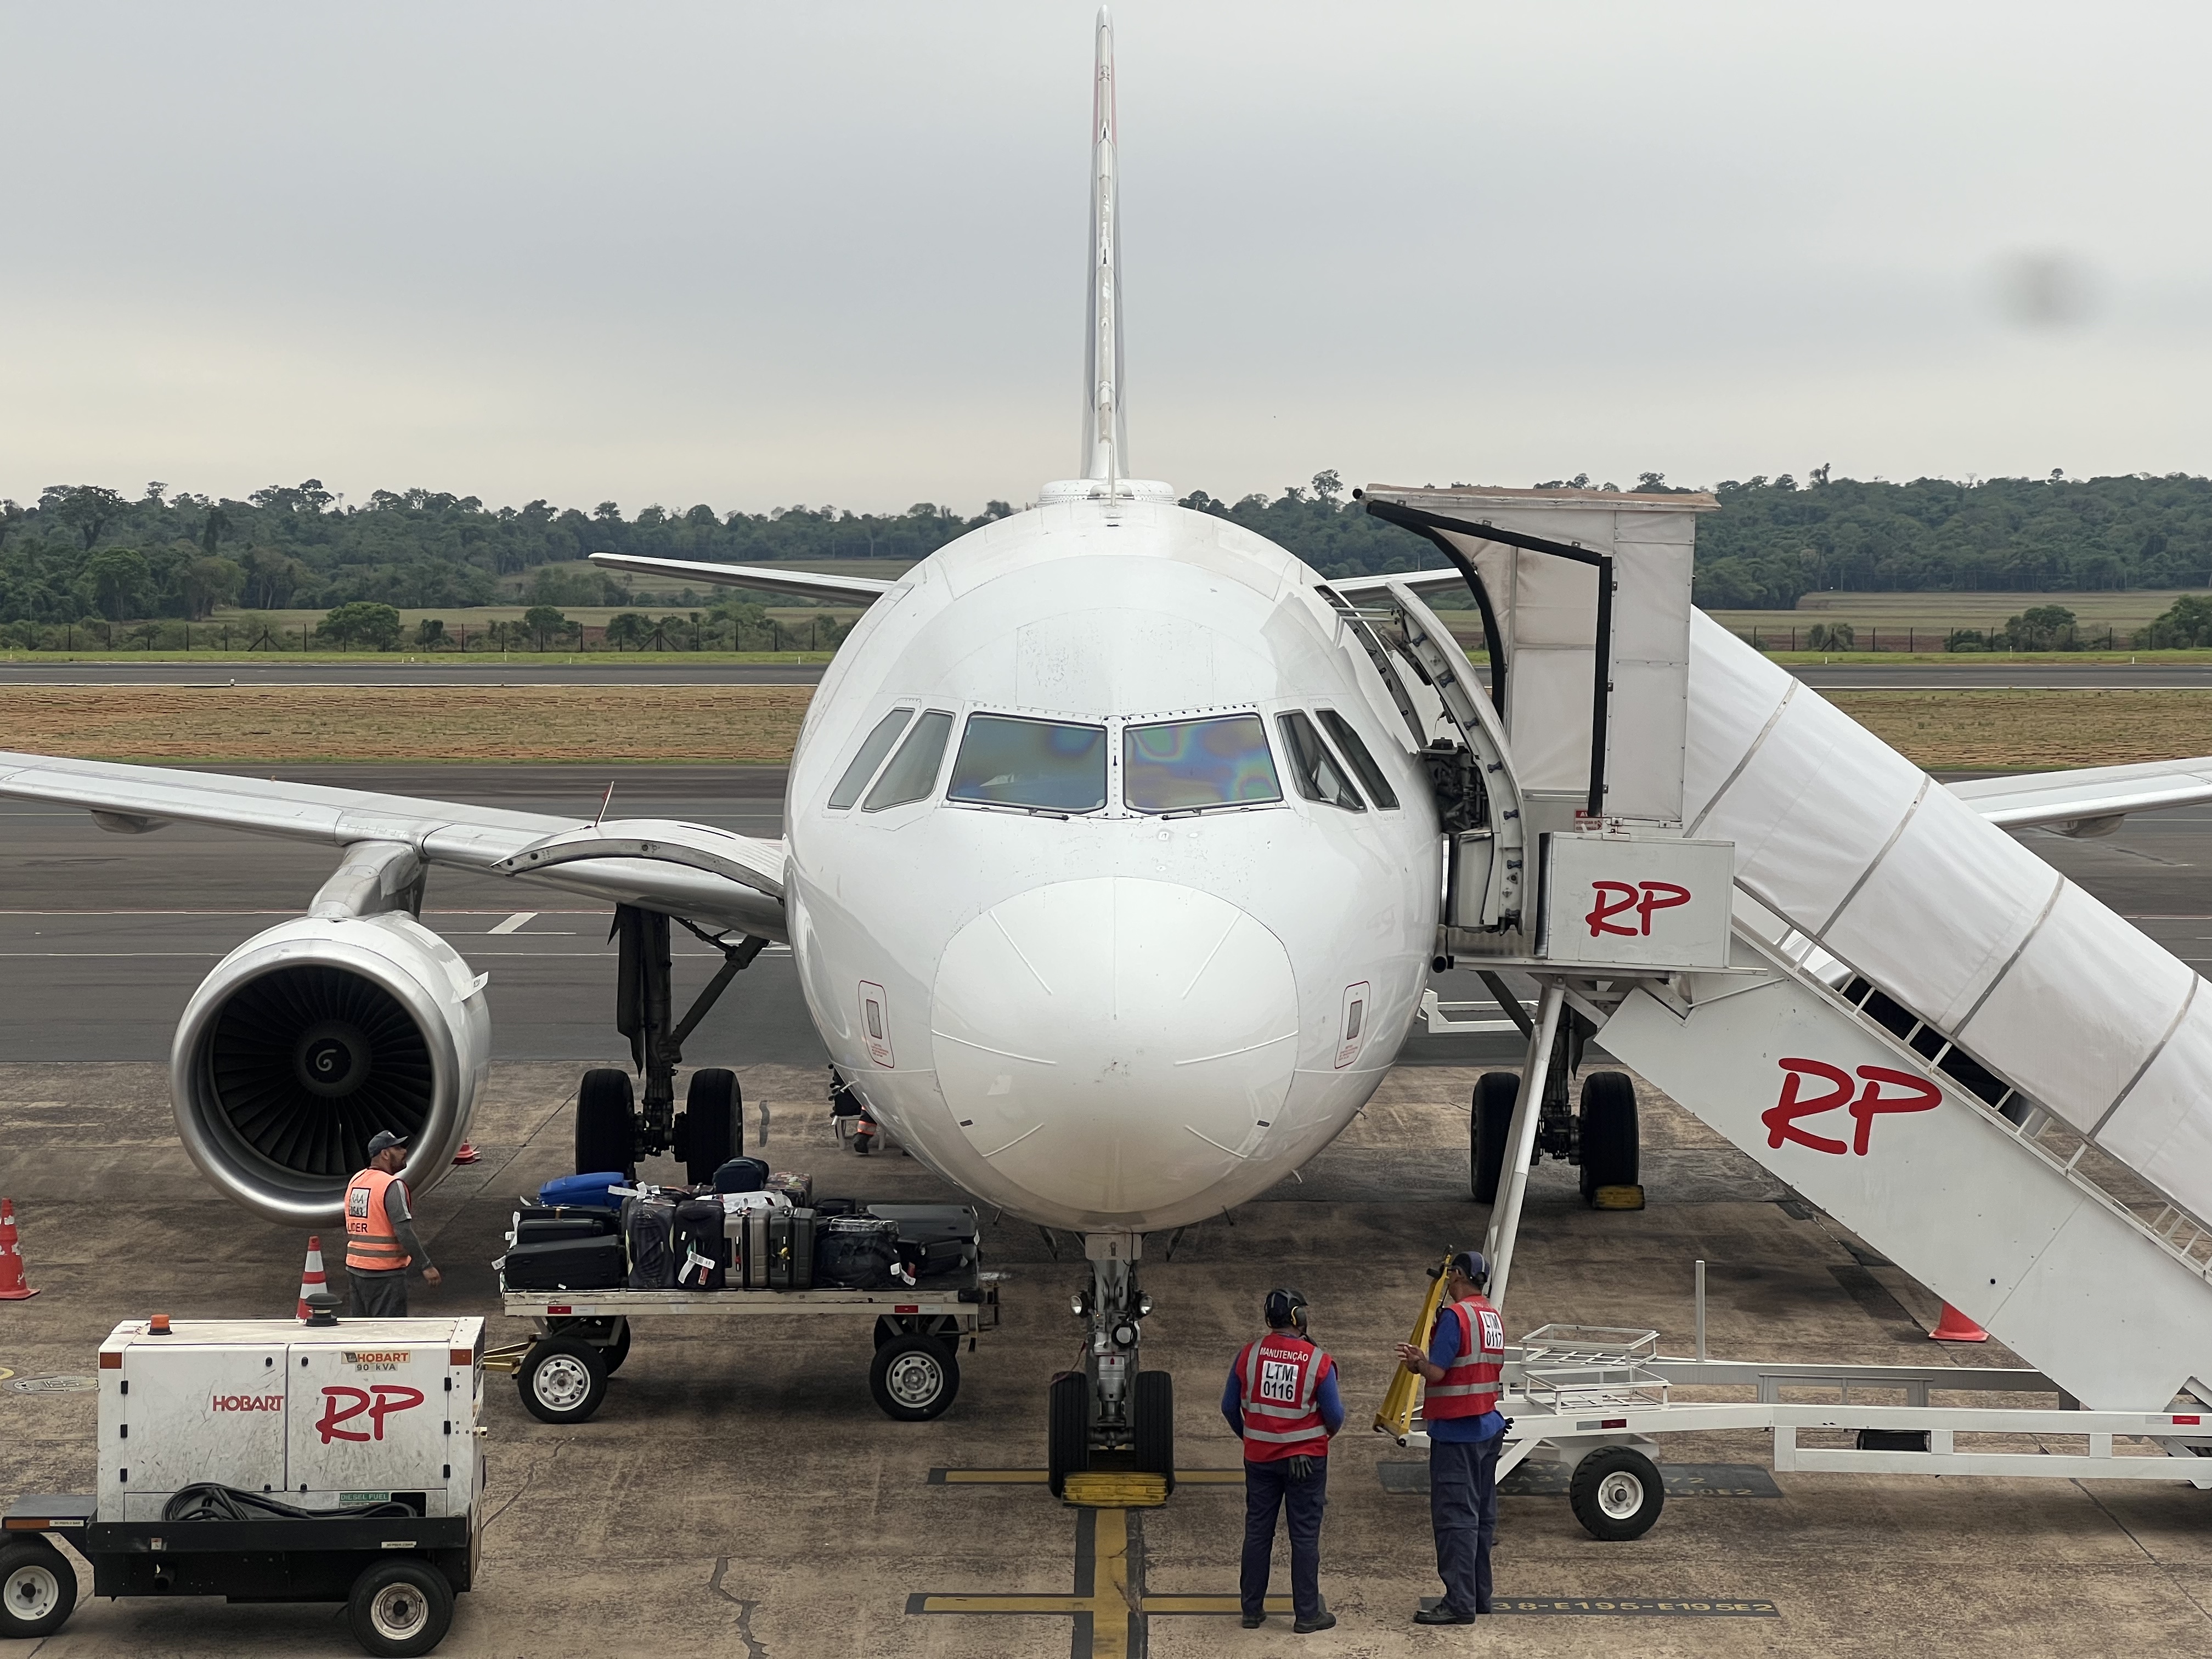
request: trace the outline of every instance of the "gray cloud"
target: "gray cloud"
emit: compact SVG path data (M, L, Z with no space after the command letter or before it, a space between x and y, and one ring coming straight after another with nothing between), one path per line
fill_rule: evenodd
M1075 463L1091 5L1011 0L950 6L70 5L0 12L12 94L0 106L0 173L15 233L0 276L0 494L65 479L242 491L313 474L350 493L420 483L507 500L879 507L1026 496ZM1118 8L1133 461L1140 471L1226 495L1279 486L1332 465L1354 478L1510 481L1658 468L1689 482L1832 462L1858 474L2207 469L2212 425L2194 391L2212 368L2212 231L2191 209L2208 156L2196 80L2212 18L2183 6L1622 4L1255 5L1139 0ZM2054 250L2094 276L2096 303L2066 330L2018 328L1993 300L1993 276L2027 250Z

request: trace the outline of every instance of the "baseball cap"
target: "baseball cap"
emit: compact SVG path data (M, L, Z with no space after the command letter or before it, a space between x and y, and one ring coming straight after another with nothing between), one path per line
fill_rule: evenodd
M408 1143L407 1137L388 1131L380 1131L369 1139L367 1148L367 1154L371 1159L385 1150L394 1147L404 1148Z

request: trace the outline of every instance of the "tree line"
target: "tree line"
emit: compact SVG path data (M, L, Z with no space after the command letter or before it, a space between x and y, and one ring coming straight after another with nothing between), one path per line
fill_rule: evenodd
M914 560L1016 509L997 500L973 517L929 501L890 514L800 505L761 513L647 506L629 515L611 501L587 511L535 500L519 508L418 488L347 502L313 479L228 500L150 483L135 496L102 485L52 485L29 505L0 501L0 623L53 625L90 620L205 619L219 608L330 610L361 602L410 609L456 609L501 600L564 608L631 604L630 583L581 562L592 551L744 563L862 558ZM1789 609L1806 592L1935 590L2067 591L2212 585L2212 479L2187 475L1891 481L1832 477L1825 465L1807 476L1726 480L1712 488L1721 505L1699 522L1695 597L1708 608ZM1330 577L1411 570L1438 562L1424 542L1367 515L1333 470L1301 484L1227 501L1195 489L1181 504L1239 524L1282 545ZM1616 489L1581 474L1537 486ZM1644 472L1630 489L1672 491L1662 474Z

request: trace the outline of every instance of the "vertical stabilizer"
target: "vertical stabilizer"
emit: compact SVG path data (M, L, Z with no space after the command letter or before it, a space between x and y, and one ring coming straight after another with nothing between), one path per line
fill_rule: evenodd
M1090 268L1082 477L1044 484L1039 496L1040 503L1080 500L1103 501L1109 519L1116 517L1118 501L1170 501L1174 491L1163 481L1133 479L1127 476L1126 422L1122 408L1123 367L1119 264L1117 137L1112 23L1109 11L1102 7L1096 22Z
M1086 344L1086 410L1083 456L1084 477L1108 483L1109 495L1126 471L1126 428L1120 401L1123 365L1121 331L1115 74L1112 25L1109 12L1102 6L1096 22L1088 332Z

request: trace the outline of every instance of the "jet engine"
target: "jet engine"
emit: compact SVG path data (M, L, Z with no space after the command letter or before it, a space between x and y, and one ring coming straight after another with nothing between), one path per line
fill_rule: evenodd
M489 1027L483 983L446 942L401 909L372 915L333 915L324 910L277 925L240 945L203 982L189 1003L173 1043L171 1093L184 1146L207 1177L226 1194L269 1219L301 1225L337 1222L347 1180L367 1164L367 1141L381 1129L409 1137L405 1179L419 1193L444 1175L463 1139L489 1063Z

